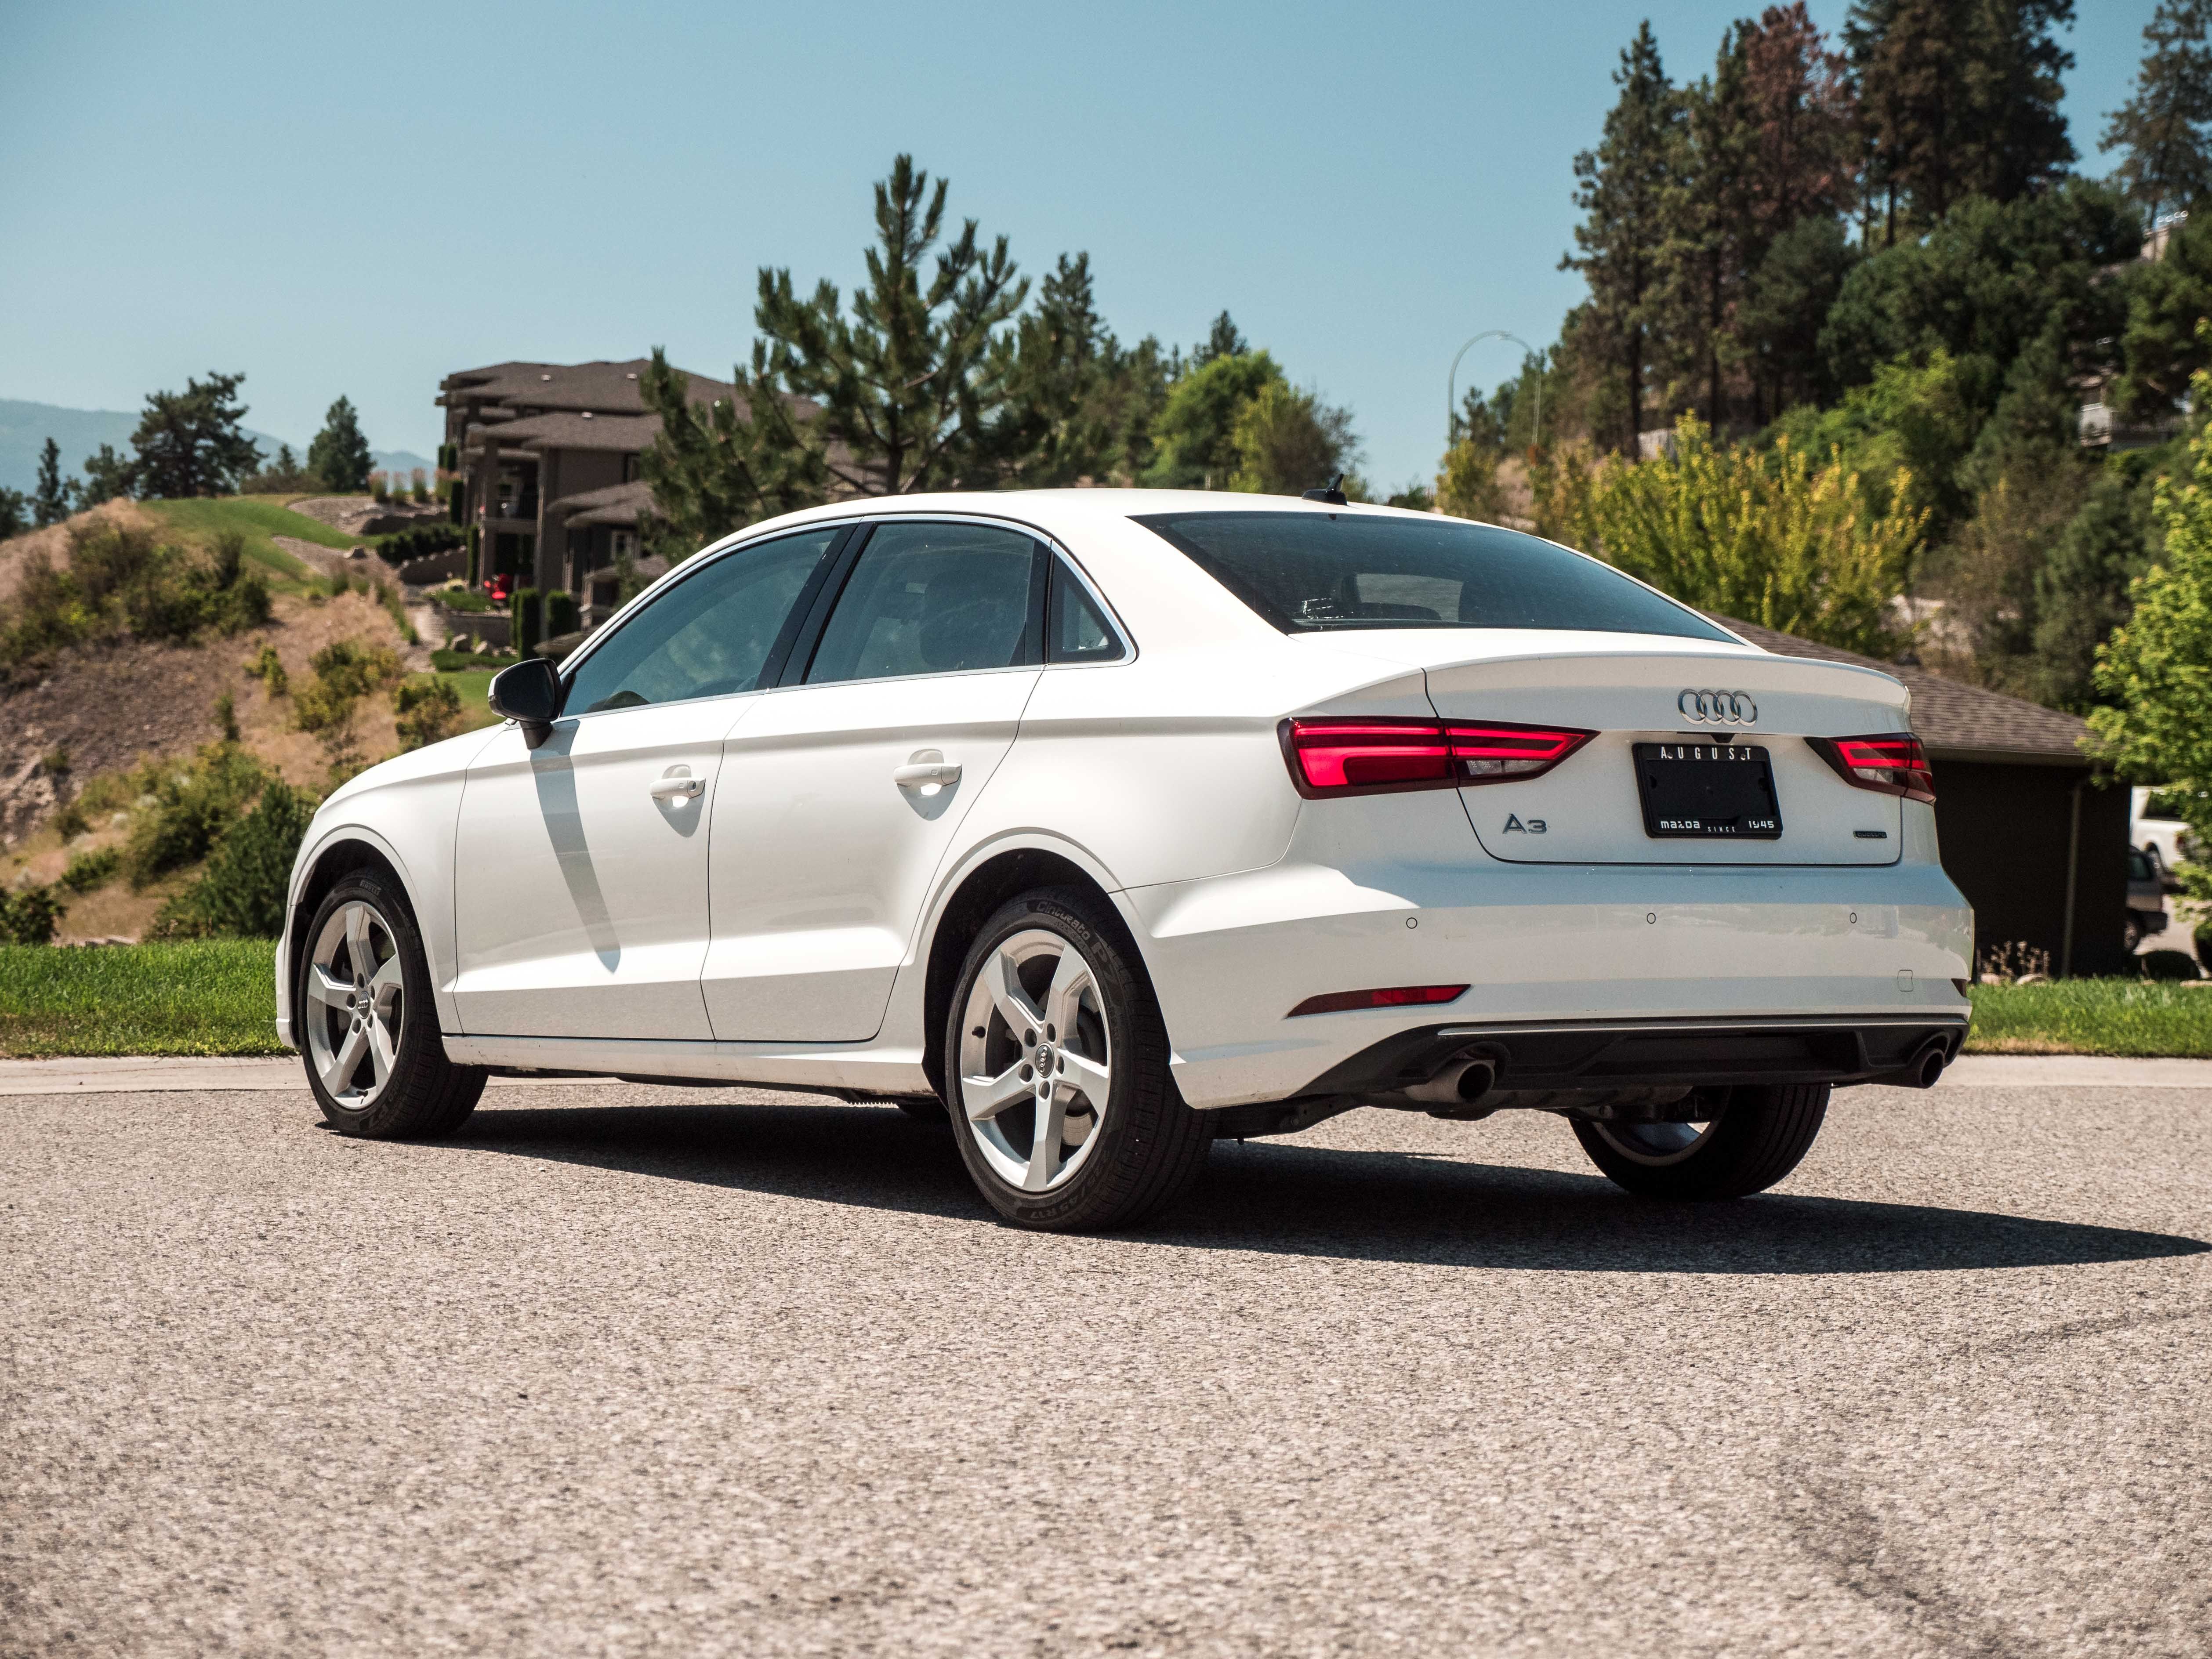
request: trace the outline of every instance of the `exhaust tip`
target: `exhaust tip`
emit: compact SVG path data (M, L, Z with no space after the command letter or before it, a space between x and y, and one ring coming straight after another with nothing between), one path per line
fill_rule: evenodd
M1486 1059L1469 1062L1460 1073L1457 1081L1457 1094L1462 1103L1473 1104L1490 1091L1495 1081L1496 1073L1494 1065Z
M1947 1055L1945 1048L1939 1039L1924 1050L1915 1065L1915 1085L1923 1089L1933 1087L1939 1080L1946 1063Z

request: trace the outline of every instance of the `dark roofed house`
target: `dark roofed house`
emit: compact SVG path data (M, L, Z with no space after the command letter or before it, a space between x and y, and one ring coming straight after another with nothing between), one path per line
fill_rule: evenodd
M2016 941L2047 952L2054 974L2119 974L2130 967L2124 939L2130 793L2100 775L2081 744L2091 730L2082 720L2017 698L1965 684L1917 667L1887 662L1721 617L1719 622L1769 652L1869 666L1898 678L1911 694L1911 726L1927 751L1935 772L1938 828L1944 867L1975 909L1977 947Z
M647 410L639 388L648 359L568 365L512 362L454 373L442 380L438 401L445 409L448 464L462 476L462 521L479 531L481 574L509 574L520 584L576 592L582 601L590 573L611 564L620 550L635 555L638 517L651 498L638 477L639 457L659 433L660 418ZM732 384L690 374L687 395L696 404L734 397ZM581 538L571 535L571 520L579 502L589 500L586 513L614 512L583 526ZM627 489L617 502L599 498Z

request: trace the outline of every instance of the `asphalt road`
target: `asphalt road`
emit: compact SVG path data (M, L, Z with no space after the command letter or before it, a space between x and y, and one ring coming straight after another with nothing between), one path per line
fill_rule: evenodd
M1196 1199L1142 1234L1109 1238L1027 1237L986 1220L945 1139L890 1110L783 1097L577 1086L495 1091L461 1139L430 1146L343 1141L286 1093L54 1096L0 1103L0 1651L14 1654L393 1653L1093 1654L1587 1653L2191 1654L2212 1650L2212 1090L1960 1088L1844 1093L1808 1160L1779 1194L1724 1208L1639 1205L1596 1178L1559 1122L1512 1115L1474 1126L1364 1112L1291 1140L1222 1147Z

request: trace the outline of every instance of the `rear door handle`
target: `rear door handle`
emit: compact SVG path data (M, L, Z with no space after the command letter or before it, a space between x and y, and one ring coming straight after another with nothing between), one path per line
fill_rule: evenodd
M957 782L963 772L959 763L945 762L940 750L925 749L912 755L908 763L895 769L891 775L895 783L901 788L921 787L930 786L950 787Z
M689 768L677 767L650 786L649 794L656 799L696 799L703 791L703 780L690 775Z

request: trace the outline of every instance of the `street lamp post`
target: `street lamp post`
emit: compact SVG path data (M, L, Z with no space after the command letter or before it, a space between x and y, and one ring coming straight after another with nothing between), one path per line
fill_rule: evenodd
M1456 371L1467 351L1475 344L1493 338L1503 339L1521 346L1526 357L1534 358L1539 355L1518 337L1501 329L1478 333L1463 343L1454 358L1448 382L1448 441L1452 425L1457 419L1456 386ZM1536 379L1534 443L1540 446L1541 420L1542 370L1540 363Z

